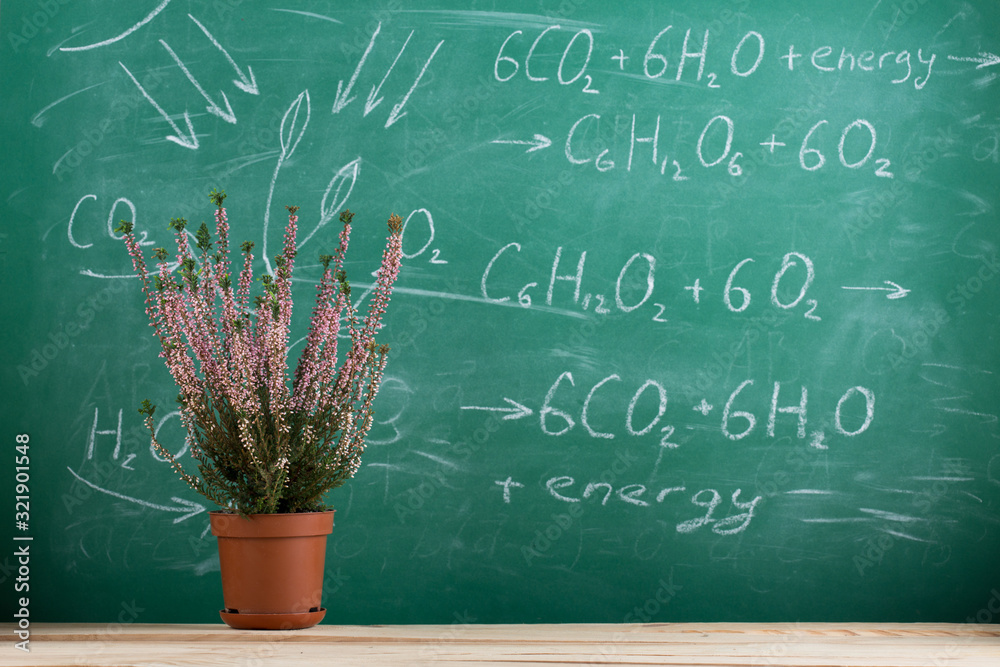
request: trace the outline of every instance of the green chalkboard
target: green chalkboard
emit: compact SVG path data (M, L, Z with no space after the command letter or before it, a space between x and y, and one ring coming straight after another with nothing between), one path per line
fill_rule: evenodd
M316 258L336 244L335 214L347 206L357 214L347 269L359 294L378 265L388 214L404 217L404 265L382 334L393 349L364 463L355 478L328 497L338 514L328 550L325 623L396 623L698 621L993 621L1000 580L999 306L1000 262L1000 10L995 2L626 2L299 2L83 2L7 0L0 15L3 367L4 614L24 592L34 621L219 622L219 565L204 506L152 452L137 409L143 398L167 406L177 393L161 365L126 251L112 228L131 219L148 246L169 245L168 219L211 220L210 189L225 189L234 240L252 240L272 258L280 247L284 205L301 205L296 326L301 337L320 270ZM158 425L161 440L183 451L181 424L168 414ZM26 528L15 521L17 473L28 481ZM18 549L27 545L28 578L20 582ZM31 463L16 470L20 434Z

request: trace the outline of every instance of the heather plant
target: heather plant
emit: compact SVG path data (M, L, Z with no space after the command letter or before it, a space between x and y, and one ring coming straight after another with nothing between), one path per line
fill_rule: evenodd
M243 515L325 510L324 493L346 482L357 471L373 419L372 405L383 377L388 348L375 342L401 263L401 219L395 214L388 219L389 233L367 314L362 318L352 301L344 266L353 215L349 210L339 216L343 225L335 254L320 257L323 269L303 348L293 375L289 371L288 352L292 306L291 283L296 254L297 207L290 207L282 253L276 258L274 275L261 275L263 293L250 299L254 282L252 242L242 243L243 264L235 284L232 278L225 193L213 191L210 196L215 205L215 242L205 222L194 232L195 248L191 247L186 219L171 220L178 250L173 263L164 248L154 250L159 270L150 274L130 222L122 221L120 228L142 286L148 318L162 347L161 356L177 385L180 415L198 471L193 475L156 437L153 416L156 407L146 400L140 409L157 451L170 463L186 484L220 506ZM338 341L349 342L341 357L338 361Z

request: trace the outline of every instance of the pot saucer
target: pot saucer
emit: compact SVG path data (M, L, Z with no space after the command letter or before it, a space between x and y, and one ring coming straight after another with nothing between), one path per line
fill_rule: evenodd
M224 610L220 610L220 616L225 623L234 629L259 630L291 630L308 628L317 625L324 617L326 613L325 607L316 611L292 613L259 614L241 613Z

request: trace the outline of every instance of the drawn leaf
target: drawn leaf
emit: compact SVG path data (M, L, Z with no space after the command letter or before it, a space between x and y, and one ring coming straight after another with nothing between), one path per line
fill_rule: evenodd
M293 102L283 116L280 129L281 156L283 160L291 156L302 137L308 124L311 110L308 90L304 90ZM304 114L301 108L304 97L305 103ZM290 143L290 137L294 133L294 141ZM297 127L301 118L301 127Z
M313 235L333 219L344 207L353 189L359 173L361 158L358 157L345 165L334 175L324 193L321 203L321 216L318 224L298 246L300 248L311 239ZM328 201L333 201L333 204L328 204Z

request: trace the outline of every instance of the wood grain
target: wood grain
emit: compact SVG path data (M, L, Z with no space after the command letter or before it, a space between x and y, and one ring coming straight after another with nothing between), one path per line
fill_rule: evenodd
M255 667L325 665L565 665L610 664L653 665L843 667L995 667L1000 664L1000 626L947 624L811 624L779 623L754 624L699 623L626 625L584 624L550 625L356 626L323 625L302 631L236 631L221 625L33 624L29 655L5 646L0 658L1 665L27 664L40 666L85 665L93 667L218 665Z

